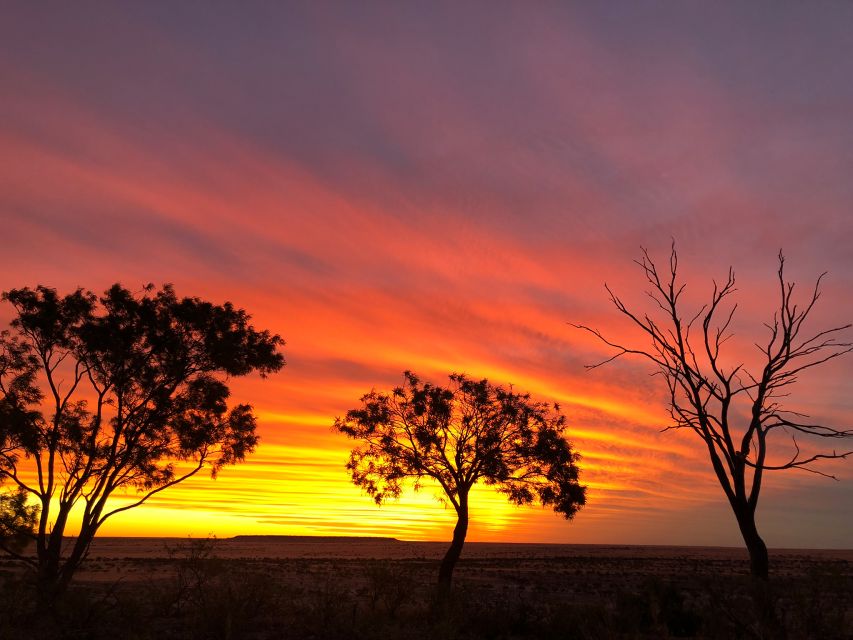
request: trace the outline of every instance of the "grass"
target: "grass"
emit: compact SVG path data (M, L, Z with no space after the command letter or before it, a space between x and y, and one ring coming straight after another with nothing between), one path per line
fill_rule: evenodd
M682 557L652 558L589 556L542 558L463 558L457 573L452 604L438 610L432 600L437 561L424 559L230 558L217 556L213 541L193 540L165 549L161 558L94 559L51 617L36 617L28 576L3 564L0 569L0 638L171 640L255 640L295 638L436 640L691 638L812 638L826 640L853 638L853 563L845 560L821 561L795 556L782 563L768 585L754 582L737 563L699 563Z

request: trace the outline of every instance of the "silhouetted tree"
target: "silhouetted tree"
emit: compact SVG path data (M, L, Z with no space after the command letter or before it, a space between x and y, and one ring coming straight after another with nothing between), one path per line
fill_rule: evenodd
M735 290L735 278L731 267L725 283L714 282L709 302L697 310L686 312L681 297L686 287L677 278L678 257L673 244L667 273L661 274L645 249L638 265L642 268L659 316L633 312L605 285L615 307L645 333L651 344L647 349L627 347L584 325L573 325L590 332L618 353L591 368L595 368L626 354L643 356L655 364L669 391L669 411L674 423L666 429L688 428L698 435L707 447L711 465L734 513L750 557L752 576L768 578L768 555L766 546L757 529L755 515L765 470L803 469L827 476L810 465L821 459L843 458L853 452L802 453L797 436L837 439L853 436L852 432L809 422L806 415L784 409L781 401L802 372L853 351L853 345L838 338L851 324L807 333L804 326L820 295L821 274L804 305L794 303L794 285L784 279L784 258L780 252L777 275L779 298L764 341L755 343L761 357L761 370L751 372L743 363L724 366L720 349L731 336L730 327L737 305L722 310L727 299ZM784 435L792 446L783 460L770 461L770 449L778 450L778 437Z
M19 487L13 491L0 495L0 549L14 557L21 558L20 553L28 543L35 539L35 526L38 519L38 506L27 504L27 492Z
M451 545L441 563L438 579L439 593L443 598L449 593L453 570L462 550L469 523L469 493L478 481L495 487L517 505L529 504L536 500L571 519L585 502L585 487L578 483L578 455L564 436L565 420L558 407L531 400L530 396L492 385L486 380L475 381L458 374L451 374L449 387L423 383L411 372L406 372L404 384L388 393L372 391L361 398L362 408L349 410L344 419L336 418L334 429L363 443L352 450L347 467L355 484L361 487L379 504L389 498L399 498L405 480L412 479L417 489L425 478L436 480L458 515Z
M116 284L100 297L80 289L63 297L45 286L12 290L2 294L16 312L9 329L0 334L0 476L34 498L40 509L36 531L36 559L27 559L37 572L40 597L48 604L63 592L85 556L99 527L113 515L140 505L154 495L190 477L208 465L213 476L222 466L240 461L256 446L255 420L250 406L241 403L228 408L228 378L258 371L262 376L280 369L285 363L277 348L284 343L279 336L253 329L245 312L229 304L215 305L197 298L177 298L170 286L135 294ZM73 508L79 505L81 522L76 540L65 540ZM129 503L117 507L107 502L116 491L133 496ZM190 463L179 472L179 462Z

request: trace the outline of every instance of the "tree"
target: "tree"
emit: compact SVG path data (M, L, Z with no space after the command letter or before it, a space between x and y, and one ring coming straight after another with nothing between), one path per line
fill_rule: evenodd
M63 592L85 556L96 533L108 518L146 502L153 495L186 480L207 466L214 477L223 466L242 461L258 442L255 419L249 404L228 406L228 378L258 372L263 376L280 369L285 364L278 348L284 343L279 336L253 329L246 312L229 304L217 305L195 298L177 298L170 285L155 292L151 284L137 295L116 284L100 297L81 289L64 296L44 286L11 290L1 296L15 309L10 328L0 334L0 480L8 480L34 499L40 510L35 532L36 558L17 556L36 570L40 598L48 604ZM65 540L74 507L80 510L80 530L75 540ZM117 492L132 495L131 503L116 507L108 501Z
M20 487L12 492L0 495L0 549L12 555L16 555L25 548L27 544L35 538L34 530L38 517L38 507L27 503L27 492Z
M632 312L606 284L605 288L618 311L640 328L652 345L647 348L629 348L604 336L600 331L581 325L573 325L593 334L618 352L604 361L588 368L595 368L625 355L639 355L651 361L665 382L669 395L669 412L674 423L666 429L688 429L697 434L706 447L712 467L732 509L749 554L752 575L766 580L769 568L767 548L756 527L756 509L765 471L801 469L827 476L812 466L821 459L844 458L852 452L802 452L798 438L837 440L853 436L853 432L810 422L807 415L783 408L782 400L802 372L851 352L853 345L839 337L851 324L807 333L805 325L820 296L821 274L804 305L794 302L794 284L784 280L784 257L780 252L777 274L779 298L765 340L756 342L761 366L752 373L739 357L726 367L722 353L724 343L733 336L729 329L738 305L727 307L728 298L736 291L734 272L730 267L725 283L714 282L709 302L694 311L686 312L681 298L686 286L677 278L678 258L673 244L667 273L661 274L645 249L638 264L642 270L659 315ZM786 457L770 459L770 452L780 450L780 436L791 445Z
M478 481L494 486L516 505L529 504L536 500L571 519L585 502L585 487L578 483L578 455L564 436L565 420L558 407L531 400L530 396L492 385L486 380L474 381L461 374L451 374L448 388L422 382L408 370L404 375L404 384L388 394L372 391L361 398L362 407L348 411L345 417L336 419L334 429L362 443L352 450L347 467L355 484L361 487L379 504L389 498L399 498L405 481L412 479L417 490L426 478L436 481L458 515L451 544L440 566L438 581L440 596L449 594L453 570L462 551L469 523L469 493Z

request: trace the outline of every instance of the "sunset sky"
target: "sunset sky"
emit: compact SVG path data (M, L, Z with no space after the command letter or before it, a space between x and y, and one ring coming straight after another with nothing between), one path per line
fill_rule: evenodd
M453 370L508 385L562 405L589 486L588 505L570 523L539 507L518 509L485 488L473 498L470 540L594 543L740 545L737 527L695 435L667 432L666 390L643 361L626 360L586 372L611 352L567 323L589 324L625 341L636 336L606 299L605 282L639 308L648 308L635 260L644 246L662 260L675 239L692 301L703 301L731 264L739 280L737 334L747 346L765 337L776 299L776 255L784 249L789 277L807 291L821 272L829 271L812 328L853 322L853 3L389 3L20 3L4 6L0 35L0 290L42 283L66 291L80 286L101 292L116 280L135 290L145 283L173 283L178 293L244 306L258 325L284 336L287 366L276 376L235 380L232 397L255 405L263 443L245 464L225 469L216 481L200 476L109 522L106 535L310 534L449 539L454 517L429 488L378 508L351 483L344 466L351 443L330 428L366 391L398 385L406 368L439 383ZM820 465L840 481L796 471L769 475L759 507L759 525L769 547L850 547L853 540L853 459ZM793 391L788 405L837 426L853 427L853 356L810 372Z

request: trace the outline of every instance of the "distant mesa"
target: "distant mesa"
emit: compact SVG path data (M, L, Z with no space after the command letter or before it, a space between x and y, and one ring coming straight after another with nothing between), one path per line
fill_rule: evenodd
M392 537L366 536L313 536L283 535L236 535L229 539L236 541L251 542L251 541L266 542L272 542L276 541L283 542L328 543L355 542L392 542L396 543L401 541Z

